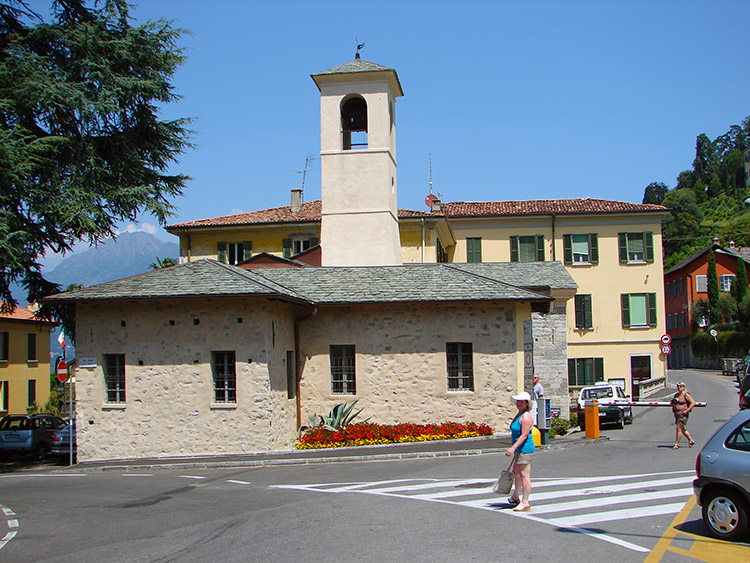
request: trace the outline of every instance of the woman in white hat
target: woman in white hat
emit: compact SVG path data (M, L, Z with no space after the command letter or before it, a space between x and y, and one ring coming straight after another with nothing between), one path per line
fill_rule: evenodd
M529 497L531 489L530 473L531 469L531 459L535 450L532 434L533 419L530 412L531 402L531 397L528 392L523 391L517 395L511 397L516 403L518 413L511 423L510 427L512 435L513 444L506 452L506 456L517 456L516 462L514 466L515 486L513 494L509 497L508 502L515 506L514 511L525 512L530 510ZM523 492L519 499L519 491Z

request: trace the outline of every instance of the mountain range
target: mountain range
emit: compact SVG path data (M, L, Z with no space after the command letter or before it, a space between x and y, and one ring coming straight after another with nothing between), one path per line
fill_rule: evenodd
M177 260L179 253L179 243L165 242L146 232L121 233L116 239L110 239L85 251L74 254L64 259L53 269L45 273L45 278L59 284L63 290L71 284L80 284L86 287L147 272L150 265L157 262L157 258L172 258ZM53 358L58 355L62 355L62 349L57 339L59 331L55 330L51 340L51 354ZM23 292L19 289L13 289L14 295L18 295L20 304L25 304ZM74 349L69 345L65 352L68 358L74 357Z

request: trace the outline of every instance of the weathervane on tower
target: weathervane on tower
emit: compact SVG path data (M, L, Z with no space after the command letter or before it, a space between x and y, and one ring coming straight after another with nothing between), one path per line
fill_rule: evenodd
M359 45L358 40L359 39L355 38L355 42L357 43L355 58L356 60L360 60L360 50L365 46L364 42L360 44Z

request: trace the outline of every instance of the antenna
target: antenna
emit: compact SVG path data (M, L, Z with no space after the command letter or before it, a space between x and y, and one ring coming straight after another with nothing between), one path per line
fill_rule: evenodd
M428 176L428 186L429 192L425 199L425 203L427 207L432 208L433 202L443 197L438 191L437 196L433 194L433 185L432 164L431 153L429 153Z
M432 186L433 188L432 173L431 153L429 153L428 176L428 180L429 194L433 194Z
M295 170L294 173L302 174L301 193L301 197L302 197L301 201L304 202L304 192L306 179L306 175L309 170L311 170L310 165L313 160L319 160L320 157L313 157L313 153L308 153L308 154L305 160L305 165L304 170Z

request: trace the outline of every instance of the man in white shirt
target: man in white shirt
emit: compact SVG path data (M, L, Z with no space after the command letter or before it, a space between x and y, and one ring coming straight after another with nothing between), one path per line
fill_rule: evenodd
M540 384L538 375L534 374L533 379L534 387L533 385L534 399L536 401L539 399L544 397L544 387Z

